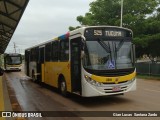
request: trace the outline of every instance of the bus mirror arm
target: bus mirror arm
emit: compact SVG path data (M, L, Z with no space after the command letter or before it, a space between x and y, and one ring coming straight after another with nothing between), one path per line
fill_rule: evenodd
M86 41L86 39L82 34L81 36L82 40L85 41Z
M85 42L86 38L82 35L81 36L82 40L81 38L81 59L83 59L85 55L84 49L85 47Z
M81 50L84 50L85 45L86 43L85 44L86 39L82 34L81 37L82 38L81 41Z
M85 53L82 49L81 54L81 59L83 59L85 55Z
M135 48L135 44L132 44L133 57L133 60L131 61L136 62L136 57Z

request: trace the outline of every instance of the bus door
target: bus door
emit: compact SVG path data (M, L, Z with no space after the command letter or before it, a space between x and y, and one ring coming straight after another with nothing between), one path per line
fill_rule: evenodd
M40 81L40 82L44 82L44 65L45 51L45 47L40 47L39 50L39 60L38 64L37 68L38 66L37 72L40 73L40 79L39 77Z
M71 42L71 80L72 92L75 92L81 94L81 57L80 59L81 51L81 38L74 38L76 39L72 39Z
M30 57L30 52L31 51L27 50L25 52L25 61L26 69L26 73L29 77L29 69Z

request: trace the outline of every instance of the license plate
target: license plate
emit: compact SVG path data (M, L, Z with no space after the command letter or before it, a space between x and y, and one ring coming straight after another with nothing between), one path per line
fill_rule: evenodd
M115 88L114 86L112 90L115 91L120 91L121 89L121 87L117 86L115 86Z

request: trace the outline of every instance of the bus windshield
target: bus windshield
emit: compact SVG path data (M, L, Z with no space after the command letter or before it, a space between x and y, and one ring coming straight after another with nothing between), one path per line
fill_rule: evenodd
M15 64L21 64L21 57L19 56L10 56L6 57L6 64L12 65Z
M86 45L85 54L83 61L84 68L95 70L107 70L120 69L133 68L133 62L132 55L133 57L131 50L132 52L132 45L131 40L113 40L97 39L92 41L93 40L86 41Z

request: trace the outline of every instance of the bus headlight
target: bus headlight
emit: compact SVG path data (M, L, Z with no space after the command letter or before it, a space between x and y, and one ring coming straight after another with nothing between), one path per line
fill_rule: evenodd
M131 79L132 82L135 81L136 78L135 77Z
M136 80L135 79L135 78L136 77L132 78L132 81Z
M94 80L92 80L89 76L85 75L85 77L86 81L95 86L102 86L103 84Z
M133 78L127 82L129 84L135 81L136 78L135 77Z

